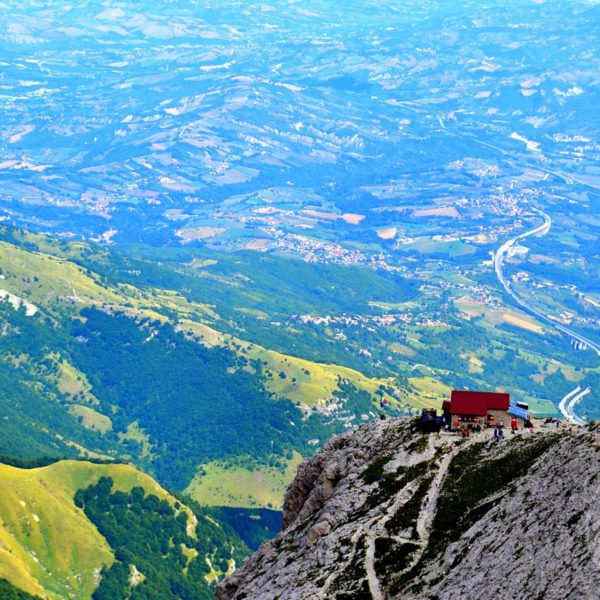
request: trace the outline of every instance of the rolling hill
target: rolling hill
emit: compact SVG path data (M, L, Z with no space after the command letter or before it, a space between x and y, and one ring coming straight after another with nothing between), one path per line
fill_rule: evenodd
M280 506L283 492L299 456L308 457L330 436L378 415L383 398L389 415L409 414L421 408L439 405L452 387L504 389L509 381L513 395L527 401L537 414L555 414L557 401L582 380L597 377L597 367L587 368L584 356L575 355L567 341L534 325L516 310L503 308L492 293L485 302L462 291L459 297L425 283L422 275L304 262L256 252L225 253L199 248L156 248L135 245L110 247L62 240L9 227L0 228L0 409L0 452L32 459L40 456L118 458L132 462L171 489L186 490L204 504L233 506Z
M301 335L292 327L271 325L288 311L292 294L295 307L330 309L355 303L366 307L374 291L398 301L413 293L404 279L339 267L310 269L307 265L266 257L264 265L242 255L220 257L218 261L191 259L190 253L167 252L162 262L136 248L126 254L84 243L70 243L6 227L0 233L0 320L1 324L0 403L5 418L0 423L0 452L30 459L45 455L61 457L121 458L135 463L172 489L183 490L207 468L219 463L249 480L256 471L272 470L277 495L293 476L288 467L293 456L309 456L319 443L370 413L374 415L384 394L388 397L388 410L399 414L409 410L401 381L379 369L358 370L363 364L336 343L326 350L314 335ZM355 293L341 293L349 275L360 280ZM216 492L210 505L232 503ZM296 354L282 352L283 347L295 348ZM196 497L206 501L206 489Z
M245 545L230 529L201 513L197 515L167 492L149 476L128 465L120 464L96 464L88 462L67 460L36 468L20 468L0 463L0 579L4 579L17 588L35 596L56 600L67 598L91 598L100 582L104 583L112 567L130 564L136 532L133 517L123 524L129 530L127 543L118 547L113 529L94 519L95 514L90 513L83 498L102 482L111 481L113 498L134 507L133 496L146 500L151 507L139 511L143 515L154 514L155 522L169 532L169 539L175 539L178 522L186 535L181 537L188 546L188 564L198 560L203 568L207 566L206 558L214 565L195 581L203 596L210 597L210 584L223 574L218 565L225 560L225 570L246 551ZM155 556L138 554L136 569L157 560ZM106 503L106 512L114 519L121 504L113 500ZM154 584L149 566L143 576L148 580L147 591ZM185 580L182 568L176 573Z

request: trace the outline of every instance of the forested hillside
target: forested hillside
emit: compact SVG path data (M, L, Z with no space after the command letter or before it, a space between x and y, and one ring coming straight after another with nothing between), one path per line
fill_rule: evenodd
M0 542L4 551L0 553L0 598L28 598L33 596L56 599L69 598L119 600L123 598L175 598L190 600L211 597L215 583L248 553L247 546L225 522L195 506L194 510L168 493L150 477L128 465L100 464L73 460L56 462L46 466L15 467L0 462Z
M320 443L369 413L374 416L385 394L387 410L398 415L408 410L401 379L381 369L367 368L368 376L351 367L367 367L335 344L322 346L315 335L300 335L293 327L272 325L292 306L306 310L329 310L355 303L365 307L374 293L400 301L415 293L410 283L399 277L337 267L308 268L304 263L266 257L256 262L247 253L215 260L168 250L162 263L155 256L130 248L127 254L82 243L67 243L5 227L0 238L0 411L0 453L29 458L43 456L123 459L142 467L172 489L193 493L206 470L246 473L250 505L262 505L254 491L254 478L270 477L274 487L269 502L277 506L299 456L309 456ZM212 504L225 503L224 493L211 487ZM340 357L346 366L333 364ZM206 500L205 490L197 496Z
M133 487L130 492L113 491L114 481L109 477L101 477L97 484L76 492L75 502L106 539L115 555L115 561L109 567L105 566L100 575L100 584L91 597L95 600L113 600L120 598L161 600L165 598L188 600L211 599L214 593L206 583L216 581L219 574L227 573L240 563L248 550L243 544L231 545L233 535L229 529L210 520L200 513L195 526L178 502L173 505L152 494L146 494L142 487Z
M538 414L554 414L556 402L583 376L595 377L594 371L579 371L585 360L560 337L532 329L522 317L478 312L477 303L466 298L441 297L411 273L314 264L253 252L223 253L200 248L103 247L81 242L68 242L8 227L0 229L0 452L27 458L84 456L125 459L148 471L173 490L186 491L204 504L280 508L284 491L302 457L307 456L333 435L384 411L394 416L441 403L452 386L491 389L505 388L508 380L514 396L527 400Z

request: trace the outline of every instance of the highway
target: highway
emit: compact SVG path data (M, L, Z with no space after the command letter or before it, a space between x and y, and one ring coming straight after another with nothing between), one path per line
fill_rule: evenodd
M592 388L588 387L583 391L579 385L576 389L568 393L561 401L559 405L559 409L561 413L569 422L584 425L584 421L575 414L574 409L575 405L581 401L585 395L589 394Z
M496 252L494 256L494 267L499 281L505 290L522 309L539 320L549 325L560 332L566 335L573 340L582 343L590 349L594 351L600 356L600 344L597 343L576 332L534 309L521 298L512 288L510 282L506 280L503 271L504 260L509 249L520 240L536 235L543 235L548 232L552 224L550 216L537 209L531 209L543 217L544 223L538 227L512 238L503 244Z
M511 297L524 311L568 337L572 340L580 343L594 351L600 356L600 345L584 336L557 322L533 308L523 300L511 286L504 275L503 271L504 261L510 248L514 246L517 242L531 236L544 235L550 230L552 223L550 216L540 210L532 208L533 211L543 217L544 223L505 242L496 252L494 256L494 267L498 280L505 290ZM559 411L571 422L583 424L582 420L575 414L574 407L582 398L590 392L590 387L583 391L578 387L563 398L559 405Z

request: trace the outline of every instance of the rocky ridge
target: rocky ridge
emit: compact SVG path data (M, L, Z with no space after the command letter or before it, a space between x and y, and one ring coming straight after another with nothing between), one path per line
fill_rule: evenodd
M217 588L216 600L266 599L291 599L484 598L596 598L600 583L600 504L598 477L600 470L600 435L588 428L571 432L550 430L533 434L512 436L497 447L485 433L466 441L453 435L423 436L414 432L414 422L408 419L371 422L334 439L301 466L285 497L283 529L274 540L265 543Z

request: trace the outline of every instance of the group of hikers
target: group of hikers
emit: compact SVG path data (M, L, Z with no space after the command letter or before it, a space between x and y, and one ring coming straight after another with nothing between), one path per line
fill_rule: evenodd
M495 424L493 433L495 442L499 443L503 440L504 436L504 423L501 421ZM513 432L514 434L514 430L513 428Z
M460 435L465 438L470 436L472 432L473 433L480 433L483 429L482 425L478 423L474 424L470 424L467 426L462 426L459 430ZM493 434L496 441L503 439L504 433L504 424L501 422L494 424L494 428ZM492 425L488 423L488 429Z
M515 434L522 429L524 433L534 433L534 425L529 417L525 420L520 420L512 414L510 420L510 425L497 417L494 421L494 416L488 414L487 420L482 419L476 419L471 422L461 422L457 416L456 422L452 423L447 419L445 415L438 415L436 409L423 409L417 423L417 430L424 434L431 433L435 433L439 436L442 431L455 431L464 438L466 438L473 434L477 434L483 431L493 429L493 438L496 443L500 443L504 438L506 429L510 428L512 434Z
M495 443L500 443L504 438L504 434L505 426L503 421L499 420L493 426L493 436ZM460 434L464 437L468 437L472 433L479 433L484 429L481 424L478 423L474 424L469 424L460 428ZM527 433L534 433L534 428L533 423L528 419L524 424L523 430ZM517 433L519 429L516 420L511 420L511 433L513 434ZM489 420L486 428L488 429L492 428L492 424Z

